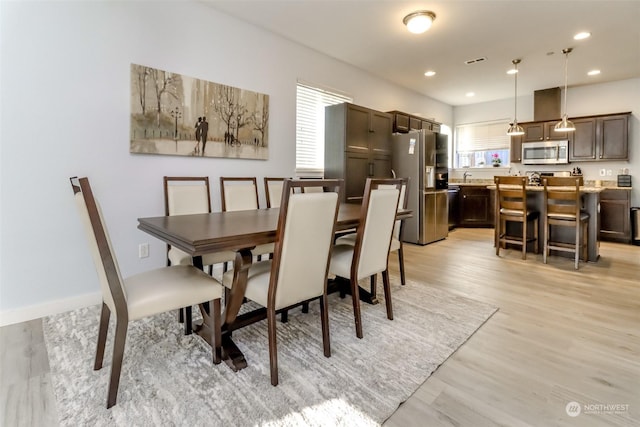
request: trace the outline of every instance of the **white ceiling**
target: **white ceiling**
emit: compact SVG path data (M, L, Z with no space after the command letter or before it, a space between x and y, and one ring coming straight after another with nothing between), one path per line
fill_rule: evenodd
M564 85L564 57L560 50L567 47L575 48L569 57L569 87L640 77L640 0L571 0L567 1L531 0L406 1L402 0L203 0L211 7L292 40L390 81L453 106L469 104L513 97L514 77L506 74L514 58L522 58L518 80L518 93L522 95L538 90ZM404 16L416 10L432 10L437 16L432 28L421 36L408 33L402 22ZM573 35L580 31L592 32L590 39L573 41ZM486 61L467 66L464 61L485 56ZM601 69L601 75L590 77L585 73L592 69ZM427 79L423 73L429 69L436 71L436 76ZM475 92L472 98L464 96L468 92Z

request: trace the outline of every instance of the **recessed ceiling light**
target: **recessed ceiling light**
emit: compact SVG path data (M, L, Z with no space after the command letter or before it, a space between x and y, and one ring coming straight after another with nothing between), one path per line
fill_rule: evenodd
M430 77L434 76L436 73L435 71L429 70L424 73L425 76Z
M577 40L582 40L590 37L592 33L588 32L581 32L574 35L574 39Z
M510 75L518 73L518 70L514 68L509 70L508 69L507 74L511 74Z
M473 92L467 92L466 95L467 97L471 97L475 96L475 93Z
M598 75L602 72L599 70L592 70L587 73L589 76L593 76Z

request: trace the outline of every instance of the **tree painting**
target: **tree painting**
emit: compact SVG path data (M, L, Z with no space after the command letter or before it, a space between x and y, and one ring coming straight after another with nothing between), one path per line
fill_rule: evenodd
M269 99L268 95L190 77L142 65L131 64L131 121L130 152L141 154L157 154L202 157L223 157L247 159L268 159L268 135Z

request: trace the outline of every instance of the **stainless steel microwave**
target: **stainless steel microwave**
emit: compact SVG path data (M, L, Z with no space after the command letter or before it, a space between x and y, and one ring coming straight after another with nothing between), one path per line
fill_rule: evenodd
M522 144L522 164L565 164L569 163L569 140L559 140L557 141L531 142L526 142Z

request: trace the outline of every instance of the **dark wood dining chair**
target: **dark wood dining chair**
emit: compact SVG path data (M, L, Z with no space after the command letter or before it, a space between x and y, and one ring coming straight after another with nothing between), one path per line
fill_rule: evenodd
M169 216L190 214L211 213L210 185L208 177L173 177L165 176L163 180L164 188L165 215ZM216 264L229 262L235 260L235 252L231 251L224 251L202 255L202 266L212 266ZM178 249L168 245L167 252L167 265L187 265L192 264L192 257L188 254Z
M354 311L357 338L363 338L360 309L359 285L358 280L382 273L387 315L388 319L393 320L393 314L391 293L388 270L388 258L396 215L403 183L403 179L377 179L367 178L359 223L356 233L355 245L345 244L336 244L333 250L330 267L330 273L349 280ZM395 189L388 188L395 185Z
M222 211L225 212L259 209L259 203L257 181L256 177L220 177L221 199ZM265 255L273 254L274 246L273 242L256 246L252 251L252 255L261 257Z
M107 400L107 409L116 404L128 326L131 321L178 309L182 307L199 304L204 319L211 325L212 361L217 365L221 360L221 303L222 286L203 271L190 265L178 265L151 270L123 279L120 272L100 207L94 197L88 179L73 177L71 183L78 211L88 239L89 247L97 272L102 292L102 303L94 370L102 369L110 316L115 313L116 327Z
M538 254L539 234L539 219L540 215L539 211L533 210L527 206L527 195L526 186L528 182L528 178L524 176L495 176L494 180L496 187L496 206L495 233L496 239L495 243L496 255L500 256L500 248L509 244L517 245L521 246L522 256L522 260L526 259L527 243L534 241L534 253ZM514 222L522 224L521 235L516 235L507 232L507 222ZM528 228L530 224L533 228L533 237L528 237Z
M264 183L265 193L267 208L276 208L280 207L281 200L284 183L285 178L275 177L264 177Z
M545 214L545 233L543 261L546 265L550 250L574 253L574 259L575 269L578 269L580 253L586 263L587 257L587 250L589 214L581 211L582 203L580 188L583 184L583 176L578 177L547 177L543 179ZM573 243L554 241L551 236L551 226L572 227L575 231L575 239Z
M292 180L286 179L284 184L278 221L273 259L250 264L244 294L246 298L253 301L266 308L269 346L271 385L278 385L278 372L276 330L276 313L285 311L310 300L319 299L324 353L327 358L331 356L327 300L327 280L329 263L339 204L341 184L339 180ZM233 281L233 271L223 274L223 284L231 289ZM318 187L325 187L324 192L295 192L296 189ZM336 190L327 191L329 187Z
M404 221L400 220L396 220L393 231L390 248L390 252L397 252L401 283L402 287L406 284L402 238L402 232ZM408 185L409 177L405 178L401 178L403 182L399 200L398 209L405 209L408 202ZM336 244L344 244L355 245L356 237L356 232L347 234L336 239ZM376 274L371 277L371 292L375 294L375 288ZM384 184L379 186L381 189L387 188L396 189L395 185L385 186Z

